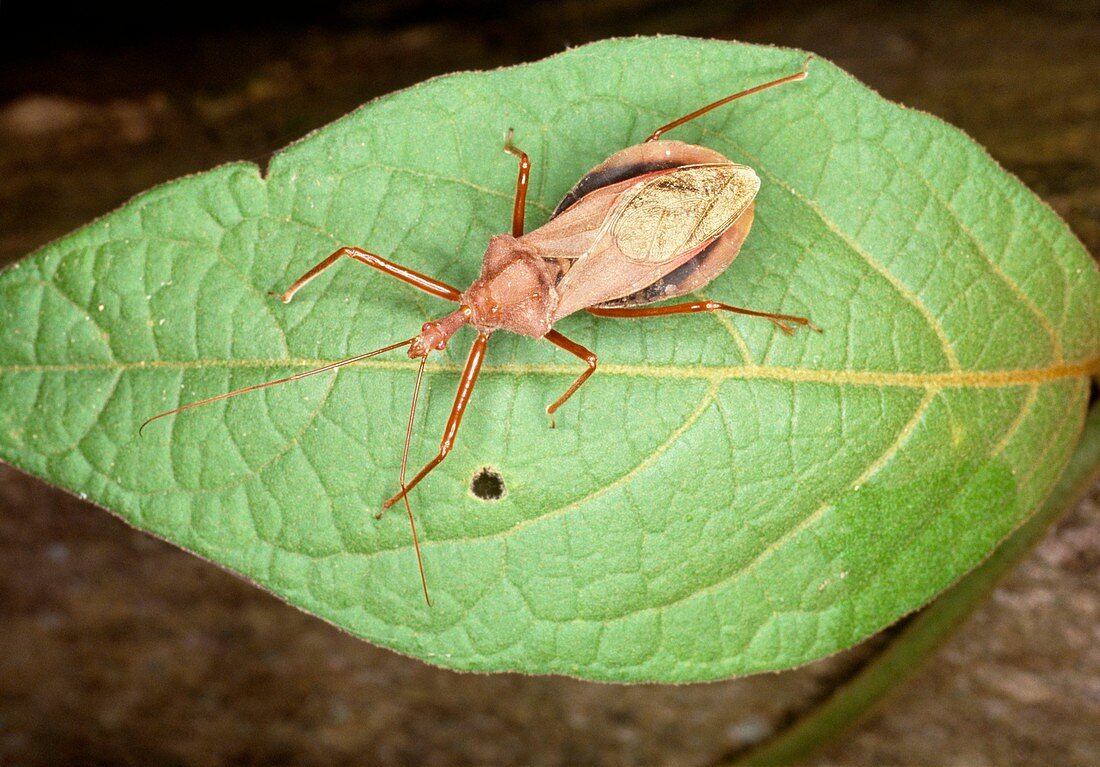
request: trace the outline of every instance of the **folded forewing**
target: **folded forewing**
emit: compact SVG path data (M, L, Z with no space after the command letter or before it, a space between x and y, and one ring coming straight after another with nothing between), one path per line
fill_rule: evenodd
M685 166L654 176L638 187L620 210L611 232L618 249L626 259L634 262L655 265L676 261L685 254L694 252L719 236L737 220L753 201L760 187L760 179L751 168L730 163Z

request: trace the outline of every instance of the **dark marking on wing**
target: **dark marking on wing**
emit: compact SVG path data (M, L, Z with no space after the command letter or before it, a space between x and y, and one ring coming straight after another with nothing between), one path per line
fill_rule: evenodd
M554 211L551 218L558 216L586 195L598 189L648 173L680 167L691 163L672 160L656 162L641 162L609 167L591 172L580 180L563 198Z
M677 288L697 271L710 256L714 255L718 244L717 240L708 245L694 257L656 281L637 292L596 305L596 308L615 308L645 305L663 300L671 296L680 295Z

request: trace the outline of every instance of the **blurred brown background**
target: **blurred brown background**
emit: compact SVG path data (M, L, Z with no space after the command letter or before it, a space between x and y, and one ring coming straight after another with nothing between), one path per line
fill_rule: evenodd
M204 0L155 9L145 3L85 4L78 8L4 1L0 9L0 265L111 209L148 186L231 159L257 159L376 96L440 73L518 63L607 36L665 32L803 47L831 59L890 98L934 113L965 129L1052 205L1096 254L1100 245L1100 4L935 2L918 4L755 2L672 3L620 0L534 4L494 2L319 2L292 11ZM128 528L107 514L0 465L0 765L609 764L705 765L733 756L795 720L876 652L888 637L795 672L706 685L614 687L559 678L457 675L363 644L189 555ZM822 765L1097 765L1100 757L1100 487L1095 490L904 688L812 763Z

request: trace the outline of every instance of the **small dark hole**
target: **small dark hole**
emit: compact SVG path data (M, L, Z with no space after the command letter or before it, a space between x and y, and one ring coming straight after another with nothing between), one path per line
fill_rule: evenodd
M496 470L486 467L479 470L473 477L470 488L473 495L483 500L492 501L498 500L504 496L505 492L503 477Z

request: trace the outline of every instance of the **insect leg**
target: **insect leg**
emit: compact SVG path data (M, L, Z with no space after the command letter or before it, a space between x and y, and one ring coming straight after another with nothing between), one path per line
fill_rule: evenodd
M783 84L804 79L808 73L808 68L812 55L807 58L800 71L784 77L749 88L726 97L705 106L657 129L645 141L647 142L657 140L661 135L670 130L705 114L710 111L740 98Z
M813 324L808 318L796 316L756 311L708 300L704 300L656 307L642 307L588 308L587 311L598 316L622 318L636 318L722 310L745 315L765 318L771 321L786 334L794 334L797 325L806 326L817 332L821 332L820 328Z
M489 337L489 333L480 333L473 344L460 380L453 407L442 438L438 455L426 464L402 489L383 504L382 512L399 501L445 458L452 448L465 409L468 403L485 355L486 344Z
M583 346L569 339L555 330L551 330L545 337L550 342L586 362L588 367L573 383L568 390L547 408L547 413L552 417L554 412L569 399L596 370L598 359L595 354ZM551 418L551 428L555 424Z
M338 250L317 264L300 277L283 293L278 295L284 303L288 303L299 290L319 274L345 256L377 269L384 273L408 283L421 290L441 298L456 302L461 299L461 291L440 281L394 263L356 247L343 247Z
M507 135L504 151L513 155L519 159L519 165L513 213L512 230L513 236L518 238L524 234L525 203L529 180L530 163L526 153L514 146L513 141L514 130L510 128Z

